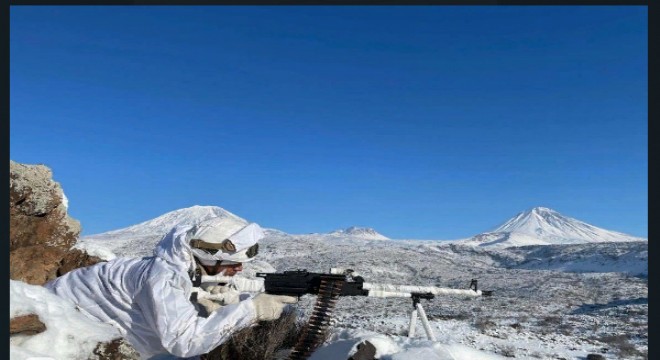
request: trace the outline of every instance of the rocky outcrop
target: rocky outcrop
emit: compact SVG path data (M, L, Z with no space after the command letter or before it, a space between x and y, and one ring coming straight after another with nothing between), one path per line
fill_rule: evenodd
M23 165L10 160L10 251L22 247L33 245L45 245L69 249L74 244L81 230L79 222L67 215L67 202L60 184L52 180L52 171L44 165Z
M36 285L41 285L75 268L93 264L102 260L72 248L81 231L80 223L67 214L68 201L59 183L53 181L51 169L43 165L27 165L10 161L10 237L9 241L10 259L10 278Z
M30 315L18 316L10 320L10 335L32 335L40 333L46 330L46 326L39 319L38 315L32 314L28 314Z
M65 253L63 258L59 263L59 267L57 270L57 276L61 276L70 271L75 269L92 265L97 263L103 260L95 256L92 256L81 250L77 249L71 249Z

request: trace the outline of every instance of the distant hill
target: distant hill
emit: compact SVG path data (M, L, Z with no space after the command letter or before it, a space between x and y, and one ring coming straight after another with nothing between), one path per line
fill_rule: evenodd
M551 209L543 207L536 207L518 214L494 230L476 235L469 239L460 241L460 243L487 247L502 247L536 245L579 244L609 242L625 242L646 241L647 239L633 236L618 232L603 229L563 215Z
M342 236L355 237L364 239L375 240L389 240L389 238L379 233L375 230L371 228L365 227L361 227L353 226L348 228L336 230L328 234L334 236Z
M79 247L86 249L89 253L107 259L116 256L147 256L151 255L155 246L164 235L175 226L185 224L194 225L209 218L218 217L230 217L248 223L246 220L220 207L214 206L195 206L180 209L169 212L150 220L124 228L87 236L81 238L78 243Z
M195 224L210 218L217 217L226 217L235 219L247 223L247 221L228 211L220 207L214 206L195 206L175 210L162 215L150 220L128 227L99 234L91 235L88 237L101 238L114 238L133 235L138 235L142 236L149 235L163 235L177 225L186 224Z

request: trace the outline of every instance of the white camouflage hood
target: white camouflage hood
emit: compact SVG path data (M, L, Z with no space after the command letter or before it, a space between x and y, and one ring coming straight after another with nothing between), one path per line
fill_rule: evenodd
M185 272L194 271L195 267L195 262L193 256L192 249L189 243L189 232L193 227L190 225L180 225L175 227L161 239L154 250L154 256L158 257L175 266Z
M239 262L247 262L253 260L245 255L249 247L255 244L264 237L263 231L257 223L238 222L224 218L212 218L195 225L179 225L174 228L159 241L154 250L154 255L174 265L182 271L195 271L195 255L202 261L207 261L227 260ZM207 241L213 241L215 237L221 240L226 236L235 245L235 252L219 252L212 257L199 250L191 247L190 240L194 238L201 238Z

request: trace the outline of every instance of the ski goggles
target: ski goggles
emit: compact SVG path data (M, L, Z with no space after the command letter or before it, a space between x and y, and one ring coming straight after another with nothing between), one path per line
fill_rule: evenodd
M219 242L194 238L190 240L190 244L194 253L199 259L207 262L220 261L246 262L254 259L258 252L258 241L264 237L263 231L256 223L252 223L225 239Z
M210 256L214 256L220 251L226 253L228 253L231 257L232 253L243 253L249 259L255 257L258 253L259 244L258 243L251 246L244 251L237 252L235 247L231 240L227 239L220 243L209 243L199 239L192 239L190 242L192 248L200 250L204 252Z

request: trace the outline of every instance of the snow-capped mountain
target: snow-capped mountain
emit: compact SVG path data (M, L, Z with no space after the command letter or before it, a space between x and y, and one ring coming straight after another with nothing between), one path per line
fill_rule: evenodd
M629 235L596 227L576 219L565 216L551 209L543 207L536 207L520 213L492 231L481 233L461 243L481 246L496 247L524 246L529 245L574 244L610 242L621 242L646 241L647 239Z
M375 230L373 228L353 226L345 229L339 229L329 233L329 235L336 236L343 236L356 237L364 239L375 240L389 240L389 238L379 233Z
M202 206L197 205L180 209L169 212L150 220L131 226L124 228L90 236L91 237L117 237L133 235L162 235L177 225L186 224L195 224L210 218L217 217L226 217L246 221L234 214L220 207L214 206Z
M228 217L243 221L247 221L220 207L214 206L196 206L176 210L169 212L150 220L124 228L103 233L86 236L79 239L76 247L84 249L89 253L105 259L112 259L115 255L124 256L147 256L151 254L157 243L165 234L175 226L187 224L192 225L213 217Z

